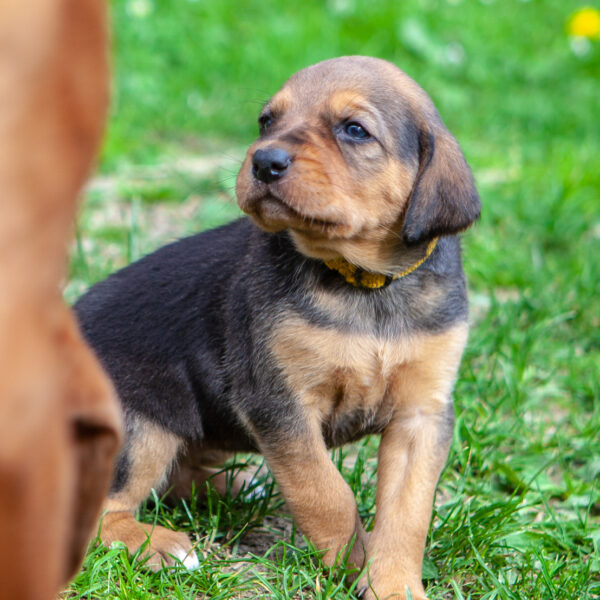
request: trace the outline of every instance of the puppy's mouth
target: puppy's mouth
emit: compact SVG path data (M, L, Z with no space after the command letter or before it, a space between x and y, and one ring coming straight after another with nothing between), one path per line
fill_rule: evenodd
M297 230L307 235L323 235L331 237L341 233L345 228L344 224L319 218L303 212L293 207L283 198L271 191L267 191L264 195L252 200L249 204L248 209L242 208L264 229L272 232L287 229Z

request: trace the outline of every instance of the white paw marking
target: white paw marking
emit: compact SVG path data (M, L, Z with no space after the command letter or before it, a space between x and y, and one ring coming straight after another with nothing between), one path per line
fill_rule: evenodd
M266 495L266 490L264 486L259 484L254 487L250 490L244 493L244 500L249 502L258 500L263 499Z
M183 565L183 566L189 570L194 570L201 566L197 556L193 550L187 552L182 549L176 551L171 554L180 561Z

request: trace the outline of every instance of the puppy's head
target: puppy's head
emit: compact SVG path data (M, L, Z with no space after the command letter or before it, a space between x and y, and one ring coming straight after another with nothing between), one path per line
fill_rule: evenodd
M341 256L364 268L376 271L394 270L394 256L400 249L429 240L436 236L456 233L468 227L479 215L480 205L470 170L456 141L447 130L429 97L412 79L387 61L354 55L325 61L297 72L266 105L259 117L260 137L249 149L237 180L238 204L259 226L268 231L290 230L296 246L307 255L325 260Z

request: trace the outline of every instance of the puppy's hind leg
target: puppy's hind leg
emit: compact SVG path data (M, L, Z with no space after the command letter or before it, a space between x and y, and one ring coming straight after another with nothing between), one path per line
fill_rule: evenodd
M195 445L189 443L180 457L169 478L169 498L176 499L190 499L193 487L201 497L206 491L204 485L209 479L217 492L224 497L229 492L232 497L236 497L245 490L248 498L258 498L264 496L266 490L256 479L257 474L256 469L244 470L233 473L223 469L225 462L234 455L228 452L212 451L204 449L201 444Z
M102 520L100 536L103 543L107 547L116 541L123 541L131 553L137 552L142 545L147 542L142 558L147 558L146 566L153 570L174 565L179 561L189 568L197 568L198 560L193 550L191 542L185 533L173 531L160 526L141 523L135 519L134 513L138 506L151 492L152 488L159 489L165 483L179 451L183 444L182 439L141 417L129 415L127 440L118 460L114 484L105 505L105 513Z

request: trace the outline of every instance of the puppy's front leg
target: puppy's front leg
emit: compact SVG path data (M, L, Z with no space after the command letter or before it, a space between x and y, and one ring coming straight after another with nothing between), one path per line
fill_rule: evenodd
M353 494L330 458L317 420L307 419L294 425L294 431L276 431L257 436L260 447L273 473L298 527L318 549L326 551L322 560L329 566L333 565L340 554L345 552L354 538L354 543L349 556L349 562L357 568L362 568L368 538L361 524Z
M406 599L406 588L410 589L413 599L425 600L426 596L421 580L422 562L426 539L431 517L435 489L446 460L452 436L454 413L451 395L452 389L467 336L467 324L459 324L453 328L428 340L420 354L413 362L401 365L389 383L389 391L394 401L394 415L382 434L378 459L377 509L374 528L370 535L366 556L370 565L369 572L359 584L365 600Z
M451 407L450 403L438 412L426 414L417 412L410 416L400 416L392 421L383 433L379 453L377 500L377 511L375 523L368 547L368 559L372 560L367 579L363 584L366 589L363 597L367 599L384 598L404 599L408 587L414 599L426 599L421 580L423 554L432 511L433 497L438 479L448 454Z
M406 598L406 588L410 589L413 599L425 599L425 593L421 580L421 572L426 539L432 512L433 498L437 482L447 457L450 438L448 434L448 408L442 408L439 413L427 414L415 414L407 418L395 419L386 429L382 437L379 452L377 495L377 513L367 552L371 564L368 579L371 589L365 592L364 598Z

